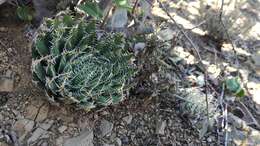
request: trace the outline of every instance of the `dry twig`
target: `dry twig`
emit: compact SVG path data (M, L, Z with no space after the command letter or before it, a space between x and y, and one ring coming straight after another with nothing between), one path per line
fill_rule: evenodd
M205 68L204 64L202 63L202 59L200 55L199 50L197 46L181 27L179 25L175 20L170 14L165 7L161 2L162 1L158 0L156 1L158 2L160 6L170 19L180 31L185 37L192 46L199 59L199 62L203 68L205 77L207 77L207 70ZM206 100L207 114L207 119L209 122L209 115L208 110L209 112L208 106L209 108L208 101L208 95L207 95L208 93L206 92L206 98L205 96ZM205 79L205 88L207 92L207 90L208 86L206 78Z
M225 32L228 39L231 44L233 52L234 52L235 58L235 64L238 65L239 63L236 50L235 51L235 46L231 38L225 25L222 19L223 14L224 0L221 0L221 6L219 15L219 19L220 23L222 26L224 30L224 32Z

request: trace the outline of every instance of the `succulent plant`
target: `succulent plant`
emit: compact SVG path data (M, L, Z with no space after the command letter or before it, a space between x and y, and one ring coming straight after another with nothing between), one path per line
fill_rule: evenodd
M96 21L89 21L88 23L84 20L64 13L53 19L46 19L40 28L32 46L32 55L33 59L32 63L33 81L37 83L40 87L44 88L50 100L76 105L78 107L89 110L95 107L101 107L120 102L124 97L125 94L132 85L128 81L132 78L136 71L131 63L132 55L127 48L126 42L123 35L119 33L107 33L97 29Z

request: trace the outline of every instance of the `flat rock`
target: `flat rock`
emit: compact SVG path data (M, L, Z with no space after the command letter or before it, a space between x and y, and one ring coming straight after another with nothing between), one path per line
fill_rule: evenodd
M58 146L62 146L63 144L63 139L64 141L63 137L60 137L56 139L56 145Z
M112 29L115 29L124 28L127 24L128 19L127 14L127 10L123 8L118 8L118 10L117 8L113 14L112 18L111 19L111 25Z
M0 0L0 5L6 2L6 0Z
M33 129L34 123L34 121L26 119L21 119L17 121L16 121L14 125L15 132L16 130L17 132L19 137L23 137L29 132Z
M123 117L123 121L127 122L126 123L126 124L130 124L132 120L133 116L131 115L127 115L129 116Z
M12 92L14 89L14 81L15 83L14 78L14 73L10 70L8 70L3 77L0 77L0 92Z
M72 138L66 140L63 146L94 146L93 143L93 131L89 129L86 129L86 130L82 132L79 136Z
M0 121L3 121L4 119L4 117L1 113L0 115Z
M48 120L48 121L40 124L39 127L45 130L47 130L53 125L54 121L52 120Z
M34 142L40 138L41 137L47 134L47 131L41 128L37 128L32 134L32 136L28 139L27 143L28 141L28 144L30 144Z
M258 50L254 55L253 53L252 58L254 62L255 68L255 72L256 70L257 75L260 75L260 50Z
M25 117L28 119L32 120L36 120L35 119L37 115L38 109L37 107L33 105L29 105L26 109Z
M106 144L106 143L101 146L116 146L113 144Z
M260 97L259 99L260 91L260 81L259 81L255 79L256 80L249 81L247 84L248 91L252 96L252 100L259 105L260 105Z
M0 146L8 146L6 143L2 142L0 142Z
M110 122L106 120L102 120L100 125L101 135L102 137L107 135L111 134L111 133L113 129L113 123Z
M158 134L164 135L165 132L164 131L166 127L166 121L160 121L157 123L156 132Z
M120 138L116 138L115 141L117 146L122 146L122 142Z
M43 121L47 118L49 110L49 105L46 104L41 107L38 107L34 105L30 105L26 108L26 112L25 117L29 119L34 120L38 122L42 122Z
M41 107L37 116L36 119L37 122L41 122L47 118L49 110L49 105L46 104Z
M58 128L58 130L61 134L62 133L67 129L67 126L63 126L65 125L61 126Z
M158 33L159 40L160 39L165 41L173 39L174 35L174 31L172 29L168 28L163 30L162 30L159 32Z

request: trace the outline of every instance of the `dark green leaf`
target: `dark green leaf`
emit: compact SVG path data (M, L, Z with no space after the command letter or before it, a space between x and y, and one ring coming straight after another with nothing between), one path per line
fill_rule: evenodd
M240 88L240 83L238 82L238 78L230 78L232 79L227 79L226 82L226 86L228 90L234 93L236 93L241 87Z
M97 3L95 2L87 2L79 6L79 9L83 11L87 14L95 18L100 19L102 18L102 12Z
M17 14L20 19L24 21L31 21L32 19L33 18L30 10L29 7L25 6L18 6L17 10Z
M35 45L38 52L41 56L45 56L49 54L49 49L45 42L45 39L40 37L36 40L36 41Z
M228 79L225 81L226 85L226 87L228 90L230 92L239 97L245 96L244 95L245 93L240 84L239 79L240 78L236 77L234 78Z
M56 73L54 65L50 64L48 65L46 70L48 71L46 72L48 76L52 78L53 77L57 74Z
M132 9L128 2L128 0L114 0L115 3L117 7L125 8L131 10Z
M45 83L45 78L46 74L44 69L41 63L42 62L37 62L39 63L34 64L34 72L42 83Z
M68 25L70 28L73 24L73 20L72 16L68 15L65 15L63 18L64 25L65 23L67 27Z

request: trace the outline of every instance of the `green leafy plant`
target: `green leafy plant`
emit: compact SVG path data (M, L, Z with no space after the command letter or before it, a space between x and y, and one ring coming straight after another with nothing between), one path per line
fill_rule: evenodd
M19 18L20 19L24 21L32 21L33 18L31 10L30 11L29 7L25 6L18 6L16 11L17 15Z
M119 33L105 33L97 29L96 23L93 20L87 23L82 19L74 18L70 15L65 14L54 19L47 19L41 27L32 47L32 51L33 61L32 65L33 79L36 83L44 89L51 100L76 105L81 108L89 110L95 107L105 106L118 103L124 98L124 94L128 91L132 84L128 83L129 79L132 78L136 71L130 62L132 55L127 49L124 37Z
M130 10L133 8L129 5L128 0L113 0L113 1L116 5L116 6L121 8L125 8L129 10Z
M238 77L234 77L236 78L232 78L225 80L225 84L228 91L235 95L235 96L242 97L245 95L245 91L243 89L240 84L239 79Z
M84 13L89 15L97 19L101 19L102 17L102 10L101 10L96 2L92 2L88 1L89 2L85 2L85 3L78 6L78 8L84 12Z

